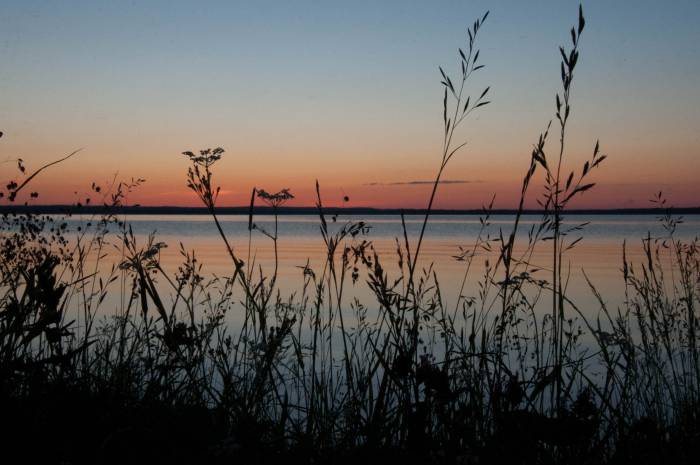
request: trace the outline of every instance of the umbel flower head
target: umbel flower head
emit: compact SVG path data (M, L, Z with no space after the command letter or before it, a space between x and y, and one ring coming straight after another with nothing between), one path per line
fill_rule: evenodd
M273 194L269 193L263 189L257 189L257 195L260 199L271 207L276 208L287 202L289 200L294 198L294 194L293 196L287 187Z
M187 156L194 165L202 167L208 167L212 166L215 162L219 160L224 152L224 148L218 147L213 149L209 148L205 149L199 151L199 156L190 151L183 152L183 155Z

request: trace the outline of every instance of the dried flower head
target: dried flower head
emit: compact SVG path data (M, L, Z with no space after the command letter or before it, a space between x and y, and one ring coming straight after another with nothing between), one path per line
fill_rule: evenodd
M294 194L293 196L287 187L273 194L269 193L263 189L257 189L257 195L260 199L271 207L276 208L287 202L289 200L294 198Z

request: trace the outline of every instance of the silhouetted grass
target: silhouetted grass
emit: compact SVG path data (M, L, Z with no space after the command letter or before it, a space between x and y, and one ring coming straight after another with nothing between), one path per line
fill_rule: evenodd
M184 153L190 164L186 181L212 217L232 264L229 276L206 277L194 252L181 247L182 264L173 274L159 262L163 244L154 235L139 238L117 213L140 180L91 189L108 212L88 220L88 228L70 231L65 217L6 212L2 219L0 306L0 454L33 463L342 463L394 461L436 463L691 463L698 456L700 368L697 321L700 296L700 258L697 241L682 242L673 235L680 220L669 211L661 217L667 236L643 239L645 262L623 261L624 305L612 310L590 280L591 291L601 305L599 318L589 319L567 293L567 253L581 238L586 225L568 227L563 221L569 202L595 186L589 179L605 158L596 141L591 157L577 172L567 168L567 123L572 110L572 84L585 22L581 11L569 51L562 48L561 89L554 100L558 140L550 153L551 123L536 140L522 184L521 200L510 230L493 231L487 206L476 242L455 254L465 269L455 306L446 307L437 274L421 254L440 181L452 157L463 147L457 130L473 111L486 105L489 88L469 97L470 75L480 69L477 36L489 13L469 27L467 46L459 51L460 79L454 81L442 69L444 139L434 183L417 237L410 236L402 214L403 235L396 238L396 256L380 256L366 236L370 225L327 214L318 182L316 204L325 259L321 264L300 266L303 283L293 295L283 295L278 284L278 208L293 196L286 188L274 194L255 188L251 194L247 249L231 244L218 219L214 168L224 152L221 148ZM521 221L533 183L543 182L542 220L525 231ZM271 240L275 257L270 270L257 262L251 246L254 233ZM255 224L255 201L265 203L275 213L272 231ZM366 285L374 299L371 308L351 297L349 286ZM475 289L468 289L474 260L485 260L485 271ZM9 201L44 167L6 187ZM551 253L551 267L533 266L532 256L543 249ZM118 311L103 310L106 297L117 297ZM238 326L225 322L232 312L241 317ZM385 260L395 260L398 266L390 273Z

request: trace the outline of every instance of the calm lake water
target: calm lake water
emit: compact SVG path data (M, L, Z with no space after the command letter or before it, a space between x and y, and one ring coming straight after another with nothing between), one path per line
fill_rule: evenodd
M621 304L624 291L622 273L623 242L627 241L627 256L630 261L642 263L642 239L648 236L663 236L665 232L655 215L574 215L567 217L566 225L589 223L581 233L573 233L570 238L583 237L568 253L565 266L570 269L569 294L588 315L595 315L599 307L583 277L582 269L597 287L606 301L613 307ZM207 275L230 275L233 267L211 218L202 215L134 215L127 218L138 238L144 242L148 234L155 233L157 240L169 244L161 253L161 261L166 269L175 272L181 260L179 243L195 252ZM472 248L481 226L477 215L435 215L429 222L418 267L426 268L432 265L440 281L442 295L448 307L454 306L465 271L465 264L454 259L460 248ZM290 216L279 217L279 284L284 294L299 290L303 279L301 267L308 263L319 271L325 259L325 247L319 229L319 219L315 216ZM361 238L372 242L391 278L396 277L397 266L396 237L402 239L401 219L397 216L369 216L365 217L340 217L335 224L328 218L330 228L336 230L347 221L364 220L371 229ZM247 260L249 243L248 216L222 216L220 220L229 240L240 257ZM250 244L251 256L264 273L273 273L274 253L271 239L254 230ZM481 251L472 266L463 295L474 296L478 293L478 282L483 276L485 259L495 260L496 254ZM676 234L677 238L692 239L700 233L700 214L685 217ZM512 228L513 216L492 216L487 232L493 237L497 237L501 228L505 236ZM538 246L532 260L534 265L546 269L551 259L551 240ZM362 279L356 285L349 288L347 301L354 296L371 306L372 300ZM418 215L406 218L411 248L415 247L422 220ZM527 231L540 220L540 216L526 216L521 223L520 243L527 241ZM254 219L257 226L271 232L274 228L274 217L259 216ZM88 218L74 217L71 222L87 224ZM548 279L548 272L540 271L541 279Z

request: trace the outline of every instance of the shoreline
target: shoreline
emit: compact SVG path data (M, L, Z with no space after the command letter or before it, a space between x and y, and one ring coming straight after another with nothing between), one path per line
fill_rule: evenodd
M101 214L105 213L139 215L209 215L209 211L204 207L155 206L130 206L120 207L61 205L2 205L0 209L0 214L21 214L25 213L40 214ZM691 215L700 214L700 207L681 207L668 209L658 208L582 209L567 210L567 216L580 215L655 215L664 214L669 211L675 215ZM403 214L407 216L426 215L426 209L375 208L363 207L324 207L323 212L327 215L379 216L384 215L399 215ZM430 215L463 215L468 216L483 215L487 212L482 209L433 209ZM315 207L279 207L276 213L280 215L317 215L319 210ZM249 206L218 207L215 212L220 215L249 215L251 211ZM264 215L273 214L273 208L264 206L255 206L252 211L253 215ZM518 211L514 209L492 209L489 215L514 215ZM529 215L543 215L545 211L536 209L525 209L522 214Z

